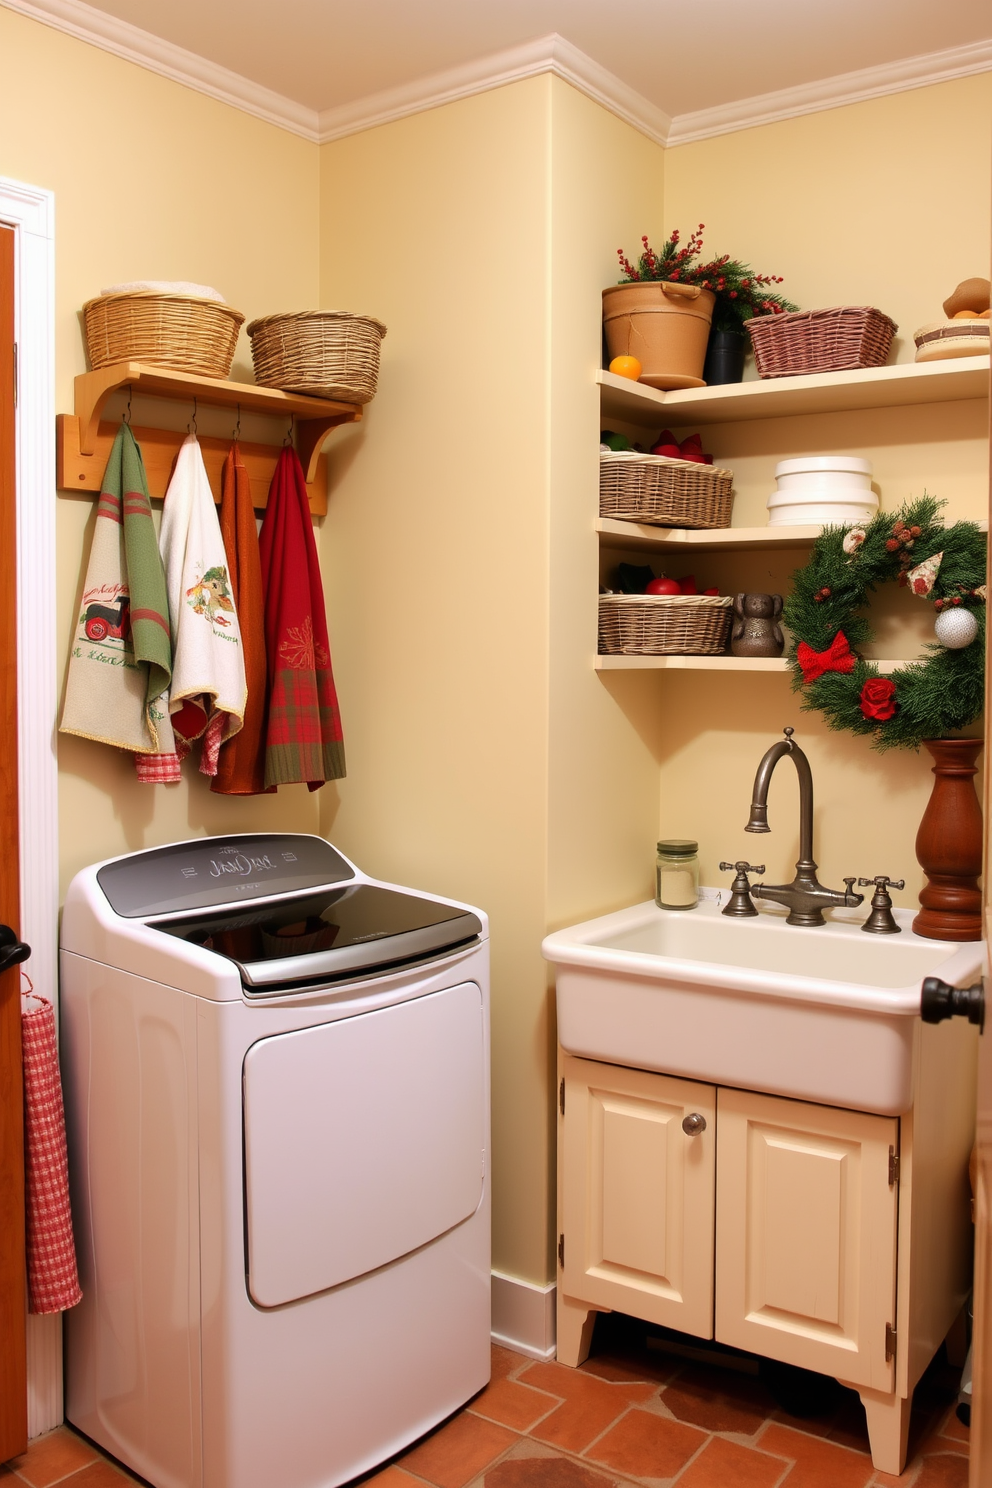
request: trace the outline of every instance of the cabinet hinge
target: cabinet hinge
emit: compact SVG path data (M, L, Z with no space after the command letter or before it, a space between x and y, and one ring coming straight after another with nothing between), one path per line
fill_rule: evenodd
M895 1357L896 1349L897 1335L895 1327L888 1322L885 1327L885 1361L889 1362Z
M898 1184L900 1180L900 1156L892 1146L889 1147L888 1170L888 1180L889 1186L894 1186Z
M558 1248L558 1255L559 1265L563 1270L564 1266L565 1246L565 1238L562 1232L559 1237Z
M561 1115L564 1115L565 1111L565 1079L562 1077L559 1090L559 1104Z

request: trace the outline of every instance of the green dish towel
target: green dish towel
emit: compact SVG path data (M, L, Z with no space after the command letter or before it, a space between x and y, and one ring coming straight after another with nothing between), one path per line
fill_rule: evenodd
M80 610L70 657L61 730L137 753L158 753L160 745L152 704L170 685L172 666L168 605L164 572L152 519L143 459L129 427L123 424L113 444L103 479Z

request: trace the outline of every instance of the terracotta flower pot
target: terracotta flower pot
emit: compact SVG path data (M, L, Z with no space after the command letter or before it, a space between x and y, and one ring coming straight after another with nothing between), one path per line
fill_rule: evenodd
M662 281L643 281L617 285L603 291L603 315L609 358L625 355L635 356L643 368L640 381L655 388L670 390L706 386L702 375L715 299L713 293L700 287Z
M935 783L916 838L916 853L929 881L920 894L921 910L914 920L912 930L924 937L949 941L975 941L983 938L982 899L977 880L982 871L983 826L981 809L973 782L977 771L975 762L984 744L981 739L945 739L923 741L934 762Z

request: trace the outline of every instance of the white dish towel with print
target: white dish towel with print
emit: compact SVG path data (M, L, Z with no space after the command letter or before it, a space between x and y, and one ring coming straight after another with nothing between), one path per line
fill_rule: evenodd
M217 513L197 437L191 433L181 447L165 500L160 535L160 548L166 575L173 654L173 672L168 706L179 755L183 756L193 739L204 736L200 768L205 775L216 775L218 750L224 741L242 729L247 690L240 631L227 570L227 559Z

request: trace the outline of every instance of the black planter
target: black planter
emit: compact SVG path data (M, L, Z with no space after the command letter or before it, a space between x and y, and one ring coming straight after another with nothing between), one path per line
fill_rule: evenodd
M708 386L741 382L743 378L745 357L748 345L747 337L734 331L712 330L709 338L702 377Z

